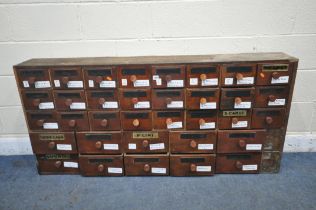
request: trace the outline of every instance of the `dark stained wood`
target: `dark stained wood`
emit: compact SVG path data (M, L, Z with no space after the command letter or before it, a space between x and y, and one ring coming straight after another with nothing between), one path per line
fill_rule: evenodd
M89 116L90 126L92 131L108 131L115 130L113 131L120 130L121 130L120 113L121 112L115 111L105 111L107 112L101 111L89 111Z
M251 110L228 110L224 111L219 111L218 118L218 128L221 129L225 130L228 129L250 129L251 127ZM225 116L225 112L227 112L231 113L230 116ZM245 113L245 115L239 115L240 111L241 112Z
M175 109L184 109L185 107L185 90L183 89L162 89L164 90L158 89L153 89L152 92L152 105L154 110L159 110L166 109L164 110Z
M34 111L25 111L26 118L29 130L34 131L46 131L48 132L61 130L61 126L58 119L57 112L53 111L40 111L42 112Z
M23 105L26 111L27 110L55 110L56 106L55 106L53 97L52 92L51 90L43 91L44 90L40 91L25 90L21 89L20 91L21 93Z
M285 109L281 108L273 108L269 109L255 108L254 110L253 108L252 119L252 128L265 128L269 129L274 128L280 128L284 125L285 117Z
M136 110L149 109L152 107L151 100L151 90L149 89L120 89L119 91L119 95L120 105L122 110ZM149 103L149 108L148 106Z
M123 130L128 130L143 131L147 131L152 130L153 126L152 125L152 112L150 111L122 111L121 114L121 121Z
M87 112L58 112L57 115L58 121L60 125L60 129L63 131L86 131L90 130L89 120L88 117Z
M271 152L267 151L262 153L262 157L261 164L260 173L278 173L280 169L281 157L281 152L277 151L275 151Z
M220 93L218 88L196 88L192 89L186 89L186 109L195 110L203 110L218 109L219 107L219 103Z
M106 111L119 110L120 106L118 95L118 90L90 90L86 91L86 96L88 107L88 109L93 110L102 110Z
M294 75L293 74L293 67L295 67L288 62L277 62L273 61L275 62L264 62L260 64L258 64L257 79L257 85L287 85L291 83L291 80Z
M79 174L79 170L78 155L62 154L46 154L44 155L36 155L37 159L37 166L39 174L43 175L58 174Z
M193 110L191 111L186 111L186 129L189 130L213 130L217 128L218 121L217 118L217 110Z
M151 76L150 67L147 65L131 65L129 66L120 66L116 69L118 69L118 81L119 85L118 86L122 88L149 88L151 85Z
M73 90L69 91L61 90L54 90L53 92L56 109L62 111L79 111L86 110L87 106L85 92L82 90Z
M187 65L187 72L186 87L198 88L217 87L220 83L220 72L219 65L205 64L194 64L190 65Z
M93 67L89 67L83 68L85 87L88 89L97 89L95 90L102 89L112 89L118 87L117 78L117 70L115 67L107 66L97 66Z
M85 88L83 79L83 75L81 67L54 67L50 69L51 82L53 85L54 89L81 89Z
M182 130L185 128L185 124L184 111L176 110L172 111L153 111L153 128L156 130Z
M238 109L248 109L253 108L255 95L255 89L253 88L222 88L221 93L221 97L220 108L221 110Z
M32 90L39 89L37 90L47 89L51 89L52 87L52 83L50 82L50 78L48 69L46 68L40 68L34 67L36 68L21 68L15 69L16 81L19 88L23 89L25 89L23 88ZM49 86L38 86L38 82L41 82L39 81L44 81L49 84L47 85Z
M153 84L153 88L181 88L185 87L185 66L183 65L161 65L159 66L153 66L152 68Z
M288 102L289 88L286 86L277 86L273 87L269 86L257 86L255 92L255 102L254 107L259 108L265 108L282 107L286 107L286 106Z
M255 85L256 73L256 64L246 63L239 63L237 64L225 64L221 66L221 86L226 87L247 86L253 86Z

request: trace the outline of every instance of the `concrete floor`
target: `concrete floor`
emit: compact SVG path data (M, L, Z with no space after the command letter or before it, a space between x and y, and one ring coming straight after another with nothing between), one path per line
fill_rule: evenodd
M244 209L259 210L288 209L298 210L309 209L316 209L316 153L289 153L284 155L280 174L238 175L217 175L213 177L123 177L116 178L98 177L87 178L76 175L64 175L42 176L38 175L35 166L35 160L33 156L0 156L0 209L38 209L42 210L47 209L86 209L113 209L148 210L155 209L159 210L176 209L186 210L213 209Z

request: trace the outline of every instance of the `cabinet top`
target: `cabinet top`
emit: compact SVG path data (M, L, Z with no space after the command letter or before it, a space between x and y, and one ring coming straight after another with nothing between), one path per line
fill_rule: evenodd
M38 66L42 67L57 66L91 66L114 65L124 65L147 64L179 64L202 63L215 63L238 62L254 62L277 61L284 61L293 62L298 61L298 59L281 52L272 52L268 53L251 53L229 54L200 55L188 55L166 56L148 56L126 57L89 57L67 58L36 58L28 60L19 64L15 65L15 67L34 67Z

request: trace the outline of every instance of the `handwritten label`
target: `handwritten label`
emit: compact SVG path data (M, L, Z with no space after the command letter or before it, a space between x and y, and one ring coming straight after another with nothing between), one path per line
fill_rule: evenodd
M169 104L167 104L167 108L183 108L183 101L173 101Z
M36 81L35 84L35 88L50 88L51 86L50 81Z
M276 100L272 102L270 101L268 102L268 106L281 106L285 105L286 101L286 99L276 99Z
M149 85L149 80L136 80L134 83L134 87L148 87Z
M104 151L105 150L119 150L119 148L118 144L103 144Z
M242 102L238 104L236 103L234 104L234 108L237 109L250 109L251 107L251 102Z
M190 85L198 85L198 78L190 78Z
M232 123L232 128L243 128L248 126L248 121L238 121L236 124Z
M232 85L234 80L233 78L225 78L225 85Z
M123 79L121 80L122 86L127 86L127 79Z
M196 169L197 172L211 172L211 166L197 166Z
M67 87L70 88L83 88L83 81L70 81L67 83Z
M141 102L136 102L138 103L134 104L134 108L137 109L150 108L150 102L148 101L139 101Z
M100 84L100 88L115 88L116 86L116 82L114 81L102 81Z
M29 88L30 86L29 87L29 82L27 81L23 81L23 87L25 88Z
M258 169L258 165L256 164L252 165L244 165L242 166L242 170L245 171L257 170Z
M262 144L247 144L246 146L246 150L261 150L262 148Z
M89 87L94 87L94 81L93 80L89 80L88 83Z
M122 168L114 167L108 167L108 173L117 173L121 174L123 171L123 169Z
M39 109L54 109L54 103L52 102L43 102L39 104Z
M198 150L213 150L213 144L198 144Z
M86 104L83 102L74 102L70 105L70 109L76 109L74 110L79 109L86 109Z
M156 143L154 144L150 144L149 146L151 151L152 150L158 150L165 149L164 143Z
M60 81L58 80L54 80L54 86L56 87L60 87Z
M166 168L164 168L152 167L151 169L151 173L158 174L166 174Z
M104 102L102 106L104 109L117 108L118 108L118 102L116 101L108 101Z
M200 109L216 109L216 106L217 108L216 102L206 102L208 103L203 103L205 104L200 103Z
M215 129L215 122L206 122L208 123L204 123L203 125L200 125L200 129Z
M204 86L213 86L218 85L218 78L211 78L213 79L208 79L202 80L202 81L201 85Z
M181 121L179 122L172 122L172 123L167 125L167 128L170 129L182 128L182 122Z
M289 82L289 76L281 76L277 79L272 78L271 83L272 84L285 84Z
M70 144L57 144L56 146L57 150L61 150L70 151L72 150L72 145Z
M167 83L167 87L184 87L184 81L182 80L172 80L168 82Z
M63 164L65 168L78 168L78 163L76 162L67 162L69 161L63 163Z
M128 145L128 149L133 150L135 150L137 147L138 146L134 143L129 143Z
M237 84L254 84L254 77L245 77L239 80L237 80Z
M54 122L52 123L44 123L43 125L43 129L58 129L58 123Z

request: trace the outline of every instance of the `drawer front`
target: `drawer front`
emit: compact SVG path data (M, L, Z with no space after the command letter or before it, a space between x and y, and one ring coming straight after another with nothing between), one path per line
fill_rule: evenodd
M187 109L202 110L207 109L205 110L212 109L217 109L219 104L219 89L217 88L210 88L208 89L187 89L186 92L186 107Z
M288 63L266 63L264 64L259 64L258 66L257 81L257 85L286 85L290 84L292 79L293 73L293 66Z
M185 66L183 65L175 65L171 66L153 66L152 68L153 88L180 88L185 87Z
M264 152L263 151L262 156L260 171L262 173L278 173L280 169L281 155L281 153L279 152Z
M154 89L152 92L153 109L184 109L185 105L185 94L184 89L170 90L162 90Z
M86 110L86 99L85 94L83 90L77 91L55 91L53 92L56 106L57 111L58 110L67 111Z
M112 132L77 132L76 135L77 142L78 148L80 154L120 154L123 152L122 143L122 135L120 131L116 132Z
M268 128L266 129L275 128L281 128L283 125L284 127L285 117L285 109L279 108L269 109L265 109L255 108L257 109L253 109L252 118L252 128Z
M263 143L265 142L266 136L267 135L265 130L249 130L235 131L231 131L225 130L227 131L218 131L217 152L220 153L244 153L257 152L261 152L263 148Z
M216 143L217 135L216 131L172 131L169 133L170 149L171 153L214 153L216 150Z
M77 149L75 136L73 132L66 132L50 133L30 132L29 134L33 150L34 153L39 154L75 154L77 153Z
M29 69L15 69L15 73L17 78L18 86L23 89L49 89L53 86L52 85L50 80L49 71L48 69L35 69L31 68Z
M258 173L260 169L261 159L261 153L252 153L248 154L217 154L216 159L216 173Z
M83 89L84 87L84 83L83 78L82 71L80 67L76 67L74 68L54 68L50 70L51 77L52 79L52 83L54 84L54 88L57 89Z
M255 94L255 89L253 88L238 88L230 89L232 88L228 88L226 89L222 89L221 92L221 102L220 107L222 110L229 109L249 109L253 107L254 100Z
M282 128L278 129L269 129L267 130L267 134L266 139L263 146L263 151L282 151L283 145L284 145L285 135L285 128Z
M220 111L218 117L218 128L221 129L250 129L251 123L251 110L229 110L225 111Z
M207 154L197 154L193 155L171 155L170 158L170 175L173 176L207 176L214 175L215 165L215 155Z
M169 150L169 139L168 132L166 131L161 131L139 132L135 132L125 131L123 135L124 135L124 142L123 140L125 154L126 153L167 153Z
M168 176L169 174L169 155L167 154L165 155L125 155L124 158L125 174L128 176Z
M79 170L78 155L62 154L47 154L45 155L36 155L37 159L37 165L39 174L45 175L46 174L79 174Z
M186 129L191 130L206 130L215 129L217 126L217 110L205 110L201 111L195 110L197 111L186 111Z
M93 131L97 131L114 130L121 130L120 114L116 111L102 112L104 111L90 111L89 114L89 118L92 132Z
M151 111L122 111L121 114L121 118L122 126L124 130L152 130L152 115Z
M57 131L61 129L62 127L58 119L56 112L49 112L47 111L43 112L31 111L27 111L26 114L28 126L30 130L37 131Z
M172 130L179 129L183 130L185 125L184 118L184 112L182 111L153 111L153 125L154 129L159 130L166 130L164 129Z
M288 103L289 89L287 86L264 87L260 86L262 87L257 87L255 93L255 107L258 108L277 107L286 107L287 103Z
M220 75L219 66L209 65L188 65L187 68L187 77L186 86L189 87L217 87L219 83L220 79Z
M148 66L125 66L123 67L118 67L118 69L119 87L128 88L143 88L150 87L151 85L151 75L150 70Z
M86 96L89 110L116 110L120 108L119 103L117 90L104 90L100 91L86 91Z
M222 86L230 86L228 87L237 86L252 86L255 84L256 74L256 64L233 64L229 65L222 65L221 68L221 82Z
M86 176L124 176L123 157L122 155L80 155L79 158L80 167L80 171L81 175Z
M90 130L89 121L88 117L87 112L61 112L59 113L58 114L58 120L60 124L60 127L62 131L86 131Z
M54 110L55 108L54 100L51 91L29 91L21 90L21 94L24 108L26 110Z
M83 68L85 85L88 89L109 89L116 88L117 86L117 72L115 68L109 67L90 67L88 68Z
M151 93L150 89L139 89L135 90L129 89L120 89L119 94L121 108L124 110L131 110L146 109L150 109L151 107Z

